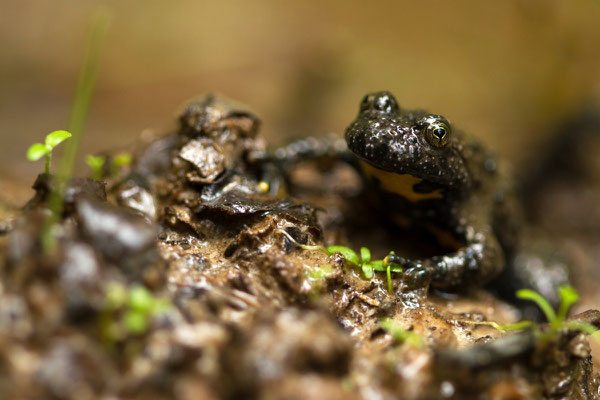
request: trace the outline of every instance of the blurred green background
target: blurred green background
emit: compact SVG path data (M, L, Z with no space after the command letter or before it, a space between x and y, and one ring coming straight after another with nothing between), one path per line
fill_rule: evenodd
M263 120L263 133L274 146L293 137L337 132L341 135L349 121L355 116L360 98L368 91L386 89L394 92L403 106L425 108L445 115L454 123L474 133L516 163L527 159L557 122L600 93L600 4L593 0L448 0L347 2L342 0L264 1L104 1L31 0L25 1L4 1L0 7L0 156L0 176L30 183L43 165L26 162L24 155L29 143L41 140L49 131L65 128L90 16L100 3L109 7L114 18L103 51L98 84L83 143L82 154L130 144L146 129L162 132L174 128L176 111L189 99L212 90L248 104Z

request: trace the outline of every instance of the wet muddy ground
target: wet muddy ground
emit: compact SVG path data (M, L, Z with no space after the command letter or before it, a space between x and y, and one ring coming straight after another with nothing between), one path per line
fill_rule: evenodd
M519 321L522 309L496 298L488 289L471 287L452 292L423 289L409 290L399 273L376 272L371 279L340 254L302 246L329 245L368 246L377 260L393 249L404 254L430 254L440 251L413 232L403 232L384 223L385 215L365 201L360 178L352 169L332 159L303 163L287 174L259 160L269 146L260 138L259 121L255 115L217 100L208 110L202 101L190 105L180 118L178 131L143 140L131 149L135 161L113 177L105 170L105 180L74 179L66 190L64 212L51 234L58 240L53 251L44 250L40 237L48 214L47 201L56 181L49 175L41 174L33 185L35 194L22 210L9 185L0 202L0 392L4 398L94 399L98 398L215 399L597 399L600 382L585 334L565 328L551 334L531 331L505 332L480 323L492 321L502 325ZM562 208L580 200L583 191L591 205L598 195L593 174L579 174L580 181L558 177L531 196L532 225L564 239L556 247L575 257L573 279L583 298L572 319L600 327L600 312L581 308L595 303L596 277L590 256L598 224L582 225L591 215L579 216L556 206L551 200L563 195ZM590 242L579 241L583 230Z

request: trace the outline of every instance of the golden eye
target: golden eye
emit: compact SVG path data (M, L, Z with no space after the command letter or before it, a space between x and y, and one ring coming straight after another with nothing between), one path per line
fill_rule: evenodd
M426 130L426 136L427 140L432 146L437 147L443 147L448 143L451 130L449 126L444 122L437 120L435 120L428 123Z

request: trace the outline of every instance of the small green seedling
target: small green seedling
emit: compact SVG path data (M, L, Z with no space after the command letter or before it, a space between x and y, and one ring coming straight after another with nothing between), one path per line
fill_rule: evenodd
M331 265L325 264L323 265L319 265L319 266L315 268L311 268L308 274L308 277L313 280L318 281L322 281L327 278L327 276L331 275L333 272Z
M137 285L130 288L117 283L112 283L107 287L105 295L105 306L100 320L103 337L110 343L122 338L128 334L135 335L141 335L147 332L150 320L153 317L165 313L170 309L171 305L167 299L153 296L151 292L145 287Z
M102 155L95 156L93 155L86 155L86 163L92 171L92 178L98 180L104 179L104 167L106 163L107 157ZM132 162L132 156L127 153L119 153L110 159L108 170L109 170L109 176L113 178L118 176L121 167L128 165Z
M423 347L423 338L419 335L413 331L404 329L398 322L389 318L385 318L380 321L380 326L385 330L391 335L393 336L397 343L406 343L414 347L419 348Z
M89 166L92 171L92 178L96 180L103 180L103 173L102 169L106 161L106 157L101 155L96 156L92 155L87 155L85 159L86 164Z
M552 335L563 329L577 330L591 335L599 329L588 323L580 321L567 321L567 316L570 309L579 299L579 295L574 287L567 285L561 285L558 289L558 293L560 300L558 311L556 313L547 300L540 294L532 290L524 289L517 291L517 297L521 299L534 301L545 315L550 325L550 329L549 333Z
M305 250L317 250L322 251L330 256L338 252L343 256L345 260L360 267L366 279L373 279L375 271L380 272L386 272L389 295L393 293L393 289L391 273L400 273L404 271L401 266L393 263L389 263L384 260L371 260L371 253L369 249L365 247L361 247L360 252L360 259L356 252L349 247L336 245L329 246L305 245L299 243L288 233L284 230L280 230L293 244Z
M63 200L64 194L64 189L71 178L75 165L79 144L82 138L84 126L86 121L94 91L100 58L100 50L110 24L110 14L104 9L99 9L91 19L85 55L80 67L75 93L67 127L73 138L66 145L56 174L57 180L55 189L51 191L47 204L51 212L46 218L41 230L41 241L43 250L47 254L53 253L57 247L58 240L55 234L57 224L64 208ZM49 170L49 160L47 159L47 173Z
M46 136L44 143L35 143L31 145L27 151L26 156L28 160L33 162L45 157L45 173L49 175L51 161L52 151L56 146L72 136L70 132L63 130L58 130L52 132Z
M579 299L579 295L574 287L567 285L563 285L558 288L558 293L560 300L558 312L555 312L549 302L539 293L529 289L521 289L516 292L516 296L521 299L535 302L545 315L549 323L550 328L547 333L547 337L552 337L558 332L564 329L577 330L590 335L595 333L599 330L594 326L588 323L580 321L567 321L567 316L570 309ZM540 333L540 327L532 321L521 321L517 323L509 325L500 325L494 322L486 322L474 322L474 324L487 325L491 326L499 330L519 330L527 328L532 328Z
M122 153L115 155L112 159L110 163L110 174L112 178L118 176L121 167L131 164L132 160L132 156L127 153Z
M306 276L311 284L311 289L308 294L311 301L315 301L319 298L319 294L322 288L325 286L327 278L331 276L335 272L330 264L323 264L315 267L310 268L307 273Z

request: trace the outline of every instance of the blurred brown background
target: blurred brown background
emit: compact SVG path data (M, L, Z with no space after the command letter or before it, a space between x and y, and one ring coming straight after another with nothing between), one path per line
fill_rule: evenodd
M367 91L387 89L395 93L403 106L426 108L442 114L477 135L516 162L530 155L554 123L600 92L600 4L593 0L506 0L486 3L480 0L347 2L342 0L318 1L168 1L146 0L142 2L104 1L113 14L113 22L103 49L99 80L83 143L82 154L131 143L146 128L162 132L172 128L177 109L188 99L212 90L249 104L263 120L263 134L275 145L291 137L336 132L341 134L355 114L361 97ZM2 176L30 182L44 166L25 161L26 148L52 130L65 128L90 16L101 2L56 0L30 0L25 2L5 1L0 6L0 148Z

